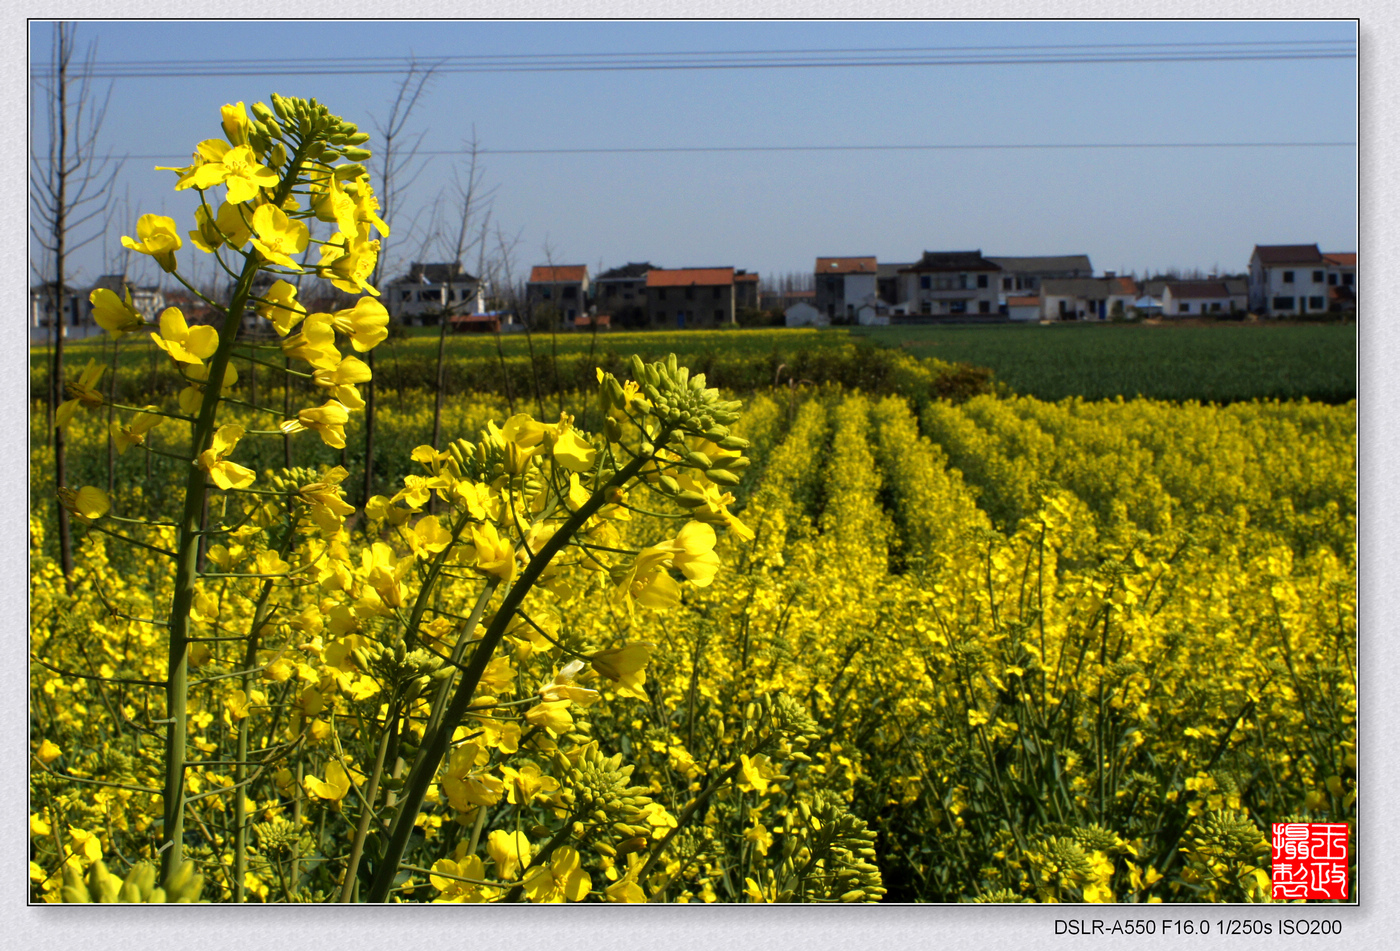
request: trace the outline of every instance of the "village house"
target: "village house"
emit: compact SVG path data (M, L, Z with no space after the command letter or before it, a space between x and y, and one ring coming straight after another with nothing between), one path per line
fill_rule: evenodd
M760 308L766 311L785 311L790 307L798 303L805 303L814 307L815 295L815 290L793 290L765 289L761 291L759 304Z
M848 323L869 323L878 311L877 302L879 298L877 285L878 265L875 256L857 257L818 257L815 266L815 307L831 322Z
M552 309L567 324L572 324L580 316L586 313L589 305L590 282L587 265L533 266L526 288L526 299L533 314Z
M737 269L735 273L735 280L734 289L736 314L747 309L758 309L760 300L760 282L758 273L751 273L744 269Z
M594 301L600 318L606 316L621 326L643 326L646 321L646 273L656 268L648 262L640 262L612 268L599 275L592 283Z
M54 304L53 283L30 287L30 332L33 340L42 341L52 336L54 324ZM65 339L86 337L93 331L91 323L84 324L82 317L84 312L83 302L74 288L64 285L61 303L63 317L58 323L63 327Z
M671 326L677 328L722 326L736 323L735 270L731 267L720 268L654 269L647 273L647 302L648 322L652 327Z
M383 299L390 316L406 325L437 326L444 314L480 313L484 311L483 282L465 270L460 262L442 263L426 263L412 262L408 273L388 282L383 289Z
M978 251L933 252L926 251L918 262L899 270L899 299L906 313L901 319L905 322L915 322L921 317L955 317L967 315L989 316L999 313L1000 267L987 259Z
M1008 297L1005 302L1007 316L1013 321L1039 321L1042 316L1042 299L1038 296L1016 296Z
M1248 305L1251 311L1271 317L1282 317L1324 312L1328 309L1328 263L1315 244L1307 245L1256 245L1250 258Z
M1014 297L1025 297L1038 295L1043 281L1051 279L1093 278L1093 268L1088 255L1077 255L1017 257L991 256L986 258L1001 268L999 292L1000 304L1007 306L1009 316L1009 298Z
M820 311L811 303L803 301L798 301L785 309L784 314L785 327L824 327L830 325L830 318L824 313Z
M1162 316L1167 317L1208 316L1226 316L1239 313L1247 308L1248 298L1246 289L1238 286L1232 289L1229 282L1222 280L1166 282L1161 294Z
M1335 252L1322 254L1327 265L1328 300L1330 311L1356 311L1356 252Z
M914 262L892 263L877 264L876 282L878 299L892 311L900 304L906 303L905 298L900 296L900 271L914 266Z
M1041 283L1042 318L1053 320L1107 320L1113 317L1124 317L1137 302L1139 294L1137 283L1131 277L1119 277L1113 272L1108 272L1101 278L1043 279Z

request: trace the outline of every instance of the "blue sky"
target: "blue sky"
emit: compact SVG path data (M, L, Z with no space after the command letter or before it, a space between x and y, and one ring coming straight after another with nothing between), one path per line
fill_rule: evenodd
M483 156L486 184L495 188L493 220L519 240L517 266L544 263L546 241L555 262L610 266L642 259L664 267L730 265L764 273L810 270L816 256L870 254L892 261L911 261L923 251L979 248L991 255L1088 253L1099 271L1196 267L1243 271L1254 243L1318 243L1325 251L1356 248L1356 151L1351 148L1232 149L780 152ZM424 150L459 150L474 128L483 149L630 147L1197 142L1348 142L1356 140L1356 63L1346 60L454 74L436 76L409 127L426 130ZM514 54L1068 45L1214 43L1355 38L1351 22L811 22L327 23L84 21L79 42L96 41L98 62L218 59L235 50L302 50L352 63L371 57ZM386 116L398 76L253 76L114 80L102 141L112 154L163 157L126 160L115 190L130 211L108 233L109 251L147 210L189 217L189 197L172 192L173 176L151 166L185 161L197 140L218 135L218 107L226 102L264 100L271 91L317 97L367 130ZM433 156L391 220L390 268L423 253L429 209L450 178L454 156ZM79 284L104 270L104 252L97 246L78 256ZM48 57L49 25L35 22L30 29L36 63ZM42 117L35 114L35 141L42 142Z

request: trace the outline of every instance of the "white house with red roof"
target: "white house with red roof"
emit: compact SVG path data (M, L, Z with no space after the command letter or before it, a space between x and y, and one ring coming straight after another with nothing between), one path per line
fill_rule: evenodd
M1256 245L1250 259L1249 278L1249 310L1272 317L1283 317L1328 311L1328 263L1316 244L1304 245Z

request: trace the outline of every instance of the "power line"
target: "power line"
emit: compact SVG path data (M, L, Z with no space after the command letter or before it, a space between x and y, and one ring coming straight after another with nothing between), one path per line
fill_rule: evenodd
M1013 51L1017 52L1067 50L1196 49L1209 50L1222 47L1244 49L1267 47L1285 50L1321 46L1355 48L1354 41L1342 39L1315 39L1309 40L1062 44L1030 44L918 47L877 47L741 50L619 52L597 53L459 54L428 56L356 56L356 64L381 63L408 64L504 62L538 60L543 61L567 59L584 60L677 57L799 56L821 54L848 55L870 53L899 54ZM195 60L173 60L154 62L148 59L107 61L97 65L106 67L173 68L206 66L221 67L250 65L246 59L216 59L202 58ZM298 57L298 62L305 64L343 64L345 57Z
M846 152L857 151L987 151L1010 150L1108 150L1270 148L1324 148L1355 147L1357 143L1346 141L1296 141L1292 142L1164 142L1142 143L998 143L976 144L895 144L759 146L631 147L589 148L477 149L477 155L519 155L640 154L710 153ZM129 154L108 156L128 160L172 160L170 153L162 154ZM419 156L452 156L469 154L467 149L418 150Z
M913 67L989 65L1079 65L1129 63L1183 63L1339 59L1354 59L1357 49L1351 40L1310 40L1218 43L1118 44L1031 46L927 47L889 49L863 48L840 50L658 52L585 54L505 54L453 55L429 58L359 57L351 64L342 59L321 58L258 64L241 61L117 61L93 64L93 78L212 78L236 76L377 75L402 73L414 67L444 74L552 72L574 72ZM37 79L46 75L45 68L36 65L30 74Z

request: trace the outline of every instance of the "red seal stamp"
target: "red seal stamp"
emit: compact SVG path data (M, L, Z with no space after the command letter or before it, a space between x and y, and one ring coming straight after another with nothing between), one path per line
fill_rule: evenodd
M1344 823L1272 823L1272 896L1274 900L1345 900L1348 896L1348 826Z

